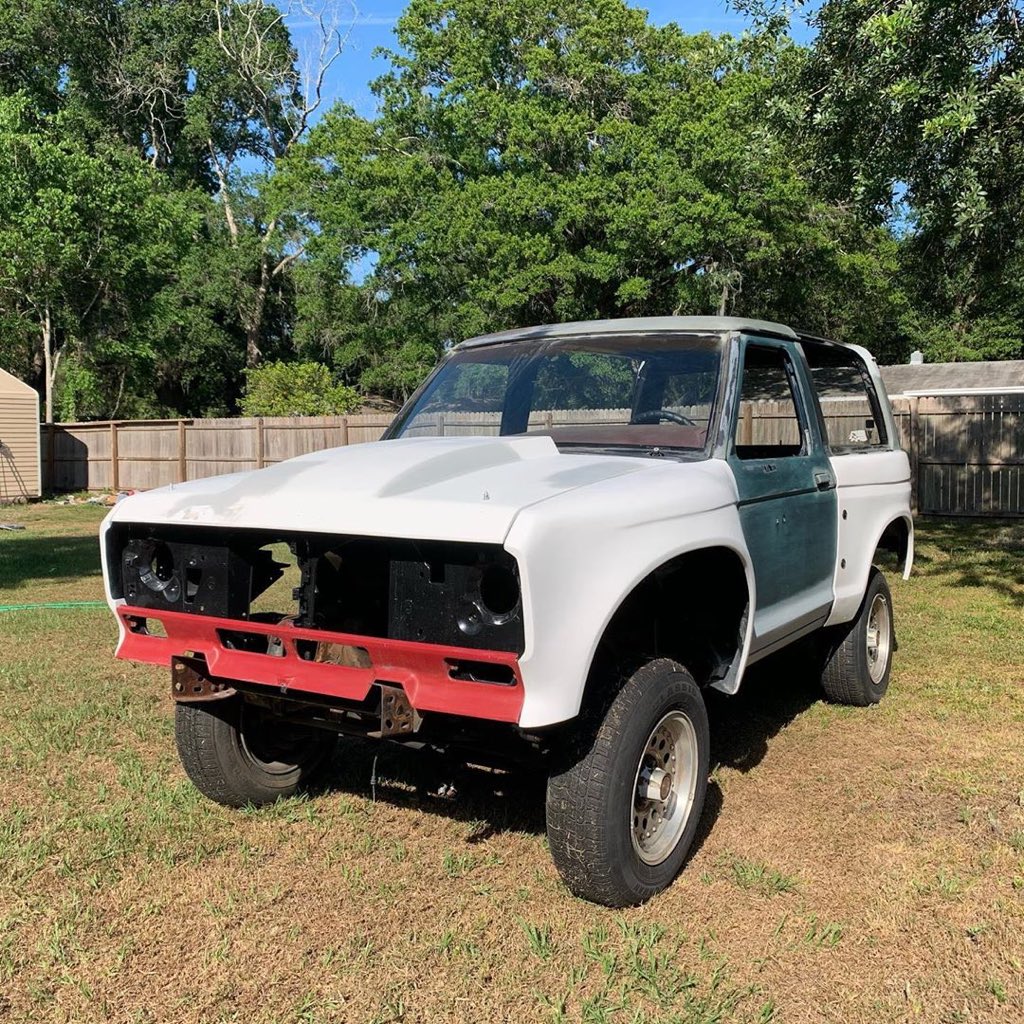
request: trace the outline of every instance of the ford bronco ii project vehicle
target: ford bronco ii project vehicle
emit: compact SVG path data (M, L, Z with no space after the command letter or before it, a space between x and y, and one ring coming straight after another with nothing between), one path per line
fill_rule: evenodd
M122 500L106 519L101 538L108 598L121 630L117 656L169 666L180 760L201 792L226 805L260 804L293 792L323 767L340 733L453 750L477 765L537 758L547 771L547 830L554 861L572 892L607 905L637 904L666 887L681 868L698 828L709 774L709 728L702 694L708 687L735 694L749 665L805 637L820 650L825 694L855 706L877 703L886 691L894 642L891 596L874 558L881 549L896 551L908 573L912 558L909 468L874 361L865 350L799 335L783 325L731 318L670 317L542 326L473 339L455 347L402 410L382 441L310 454L261 470L166 487Z

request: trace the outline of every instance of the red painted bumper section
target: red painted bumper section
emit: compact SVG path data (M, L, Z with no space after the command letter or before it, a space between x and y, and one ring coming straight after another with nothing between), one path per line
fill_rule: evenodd
M375 682L401 684L413 707L420 712L431 711L513 723L518 721L525 695L516 654L508 652L457 648L307 629L288 624L270 624L124 606L116 610L126 630L116 655L120 658L170 666L173 657L188 654L203 655L212 677L272 686L284 694L308 693L357 701L365 699ZM350 667L304 660L297 652L296 642L301 640L357 647L367 651L371 664L370 668ZM279 638L283 649L281 656L239 650L225 646L221 632L260 634ZM452 676L466 662L506 667L513 680L507 684L461 679ZM138 620L159 621L166 633L166 638L138 631Z

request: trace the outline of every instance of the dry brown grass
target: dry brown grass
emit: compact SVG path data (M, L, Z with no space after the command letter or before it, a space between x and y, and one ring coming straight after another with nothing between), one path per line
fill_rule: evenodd
M0 1019L14 1021L570 1021L1012 1022L1024 1019L1024 527L926 523L919 527L920 567L910 583L893 582L901 641L890 694L880 707L865 711L826 706L799 667L782 661L758 671L738 698L711 700L715 768L701 845L674 887L641 909L616 914L575 900L562 888L545 848L540 780L466 772L398 751L379 750L375 802L370 791L376 748L345 742L326 791L260 811L230 812L200 799L176 765L164 671L112 660L113 624L106 610L75 609L0 613L0 972ZM0 603L99 598L100 586L94 538L100 510L35 506L0 513L29 527L25 534L0 533ZM453 801L430 796L439 779L456 777L459 794Z

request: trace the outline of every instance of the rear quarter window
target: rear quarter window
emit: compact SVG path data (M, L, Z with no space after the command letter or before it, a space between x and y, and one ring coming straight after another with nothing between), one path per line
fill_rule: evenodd
M835 453L840 454L888 447L888 440L878 397L866 365L856 353L838 346L804 342L803 346L823 415L828 446Z

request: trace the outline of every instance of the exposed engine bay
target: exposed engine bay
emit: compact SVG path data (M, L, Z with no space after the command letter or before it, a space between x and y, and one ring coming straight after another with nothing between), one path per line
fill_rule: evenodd
M372 538L306 535L269 535L260 531L199 527L155 527L151 525L117 524L107 535L107 556L113 584L112 594L135 608L180 612L230 619L269 622L287 618L299 627L398 640L523 653L524 633L518 569L514 560L501 546ZM272 546L285 544L295 563L298 578L286 606L256 611L253 604L282 577L290 565L276 558ZM313 660L315 644L309 644L308 657Z

